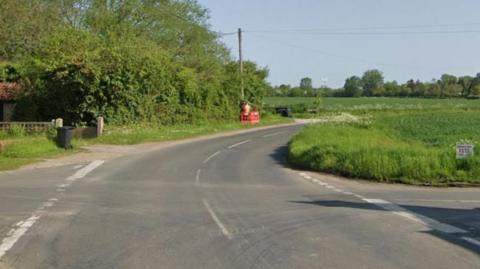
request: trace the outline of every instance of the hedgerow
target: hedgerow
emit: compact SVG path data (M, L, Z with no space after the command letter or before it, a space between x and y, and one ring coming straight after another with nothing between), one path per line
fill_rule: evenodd
M63 118L66 124L83 125L93 124L98 116L103 116L108 124L119 125L146 122L162 124L182 124L235 119L238 113L238 106L241 100L238 64L234 62L225 46L219 40L219 36L209 29L206 10L194 1L121 1L110 1L112 5L105 5L102 1L82 1L81 5L72 1L72 6L42 5L36 6L46 12L33 12L27 16L15 18L29 25L28 18L56 13L61 18L67 14L76 14L75 21L68 17L63 20L44 18L38 21L49 21L49 31L28 41L35 44L5 48L14 41L21 45L22 40L13 40L9 43L0 39L0 59L5 58L16 64L16 72L21 75L17 80L22 84L23 92L18 98L14 118L18 120L48 120L59 117ZM268 72L251 62L246 62L243 78L245 89L245 99L257 106L261 105L267 86L266 79ZM11 53L2 55L2 51L16 51ZM35 1L21 5L34 5ZM177 16L165 16L166 12ZM13 4L5 7L15 9ZM34 30L37 25L30 25ZM13 35L7 38L17 38ZM71 9L69 13L64 9Z

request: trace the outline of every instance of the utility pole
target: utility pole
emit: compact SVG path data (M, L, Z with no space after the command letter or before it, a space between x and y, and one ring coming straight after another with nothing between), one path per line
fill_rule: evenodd
M239 63L240 71L241 89L241 94L242 102L245 98L244 91L243 70L243 64L242 45L242 30L240 27L238 30L238 34L239 52Z

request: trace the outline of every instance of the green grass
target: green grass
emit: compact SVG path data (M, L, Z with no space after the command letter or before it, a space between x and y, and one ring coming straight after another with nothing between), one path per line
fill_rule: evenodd
M226 131L245 129L276 124L289 123L293 121L292 119L268 115L263 117L259 125L243 125L239 122L207 122L203 124L191 125L157 126L145 125L123 127L108 127L102 137L98 139L92 140L94 143L111 144L136 144L146 142L153 142L158 141L173 140L208 134Z
M455 144L466 140L478 146L480 139L480 115L476 112L440 111L410 112L379 114L375 114L370 124L324 124L307 127L290 141L289 148L289 161L296 165L319 171L330 172L351 177L369 179L385 182L399 182L413 184L443 185L458 183L467 183L480 184L480 157L477 155L467 160L456 160L455 153Z
M9 138L12 143L7 145L0 155L0 170L9 170L17 168L30 163L36 162L42 159L56 157L72 153L77 151L67 151L57 147L55 142L43 135L39 135L35 136L26 136L15 138Z
M0 139L10 141L10 142L0 154L0 170L10 170L47 158L57 157L78 152L82 145L93 144L136 144L140 143L178 139L224 131L234 130L292 122L291 119L268 115L262 118L261 124L253 126L249 125L243 125L237 122L213 122L200 125L190 125L161 127L157 126L151 126L107 127L105 135L98 139L82 140L73 140L74 150L66 150L58 148L53 139L54 133L28 136L17 130L8 133L4 132L0 132Z
M327 97L321 99L321 110L328 112L334 112L347 111L353 113L360 112L358 113L373 111L389 111L396 110L400 111L409 110L443 110L447 109L464 110L472 109L473 110L480 110L480 100L454 99L437 99L415 98L393 98L383 97L345 98ZM314 102L316 101L316 98L308 97L270 97L265 100L266 106L289 106L294 109L300 107L315 108Z

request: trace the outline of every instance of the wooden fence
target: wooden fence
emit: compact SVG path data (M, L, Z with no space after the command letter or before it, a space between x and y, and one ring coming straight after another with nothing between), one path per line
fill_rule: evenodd
M42 132L46 131L55 126L55 122L53 121L51 122L0 122L0 131L6 131L10 129L14 126L20 126L24 128L28 133L41 132Z

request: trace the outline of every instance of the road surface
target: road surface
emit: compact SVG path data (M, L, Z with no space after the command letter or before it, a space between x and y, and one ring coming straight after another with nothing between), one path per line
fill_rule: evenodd
M480 268L480 190L472 188L438 189L368 183L289 169L285 164L286 143L300 126L289 126L225 137L183 143L159 150L136 154L105 162L101 160L81 165L0 173L0 268L276 268Z

